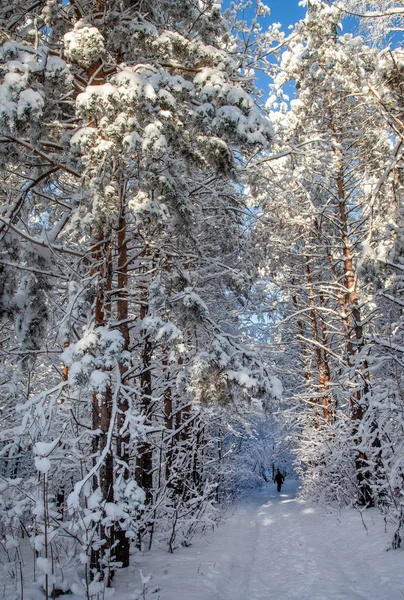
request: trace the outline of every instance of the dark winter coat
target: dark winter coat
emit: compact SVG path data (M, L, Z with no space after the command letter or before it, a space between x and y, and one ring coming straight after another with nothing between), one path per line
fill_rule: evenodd
M281 472L277 472L277 474L275 476L274 480L277 484L281 484L283 483L285 478L284 477Z

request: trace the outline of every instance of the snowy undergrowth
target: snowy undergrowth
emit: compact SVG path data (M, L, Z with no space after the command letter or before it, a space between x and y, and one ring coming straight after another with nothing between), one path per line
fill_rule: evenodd
M296 497L297 483L288 480L279 495L272 483L233 505L231 513L226 520L204 535L197 535L189 548L181 547L173 554L167 553L163 548L155 547L152 552L140 553L133 548L130 567L119 572L109 593L116 600L269 600L292 599L301 600L349 600L363 598L370 600L400 600L404 593L404 573L402 567L403 551L388 551L392 532L385 528L382 516L375 508L361 512L351 509L339 511L329 507L319 507ZM29 582L33 575L31 553L27 544L23 550L24 600L43 600L43 594ZM8 586L9 577L3 574L0 597L10 600L19 597ZM68 595L69 600L78 600L74 595Z

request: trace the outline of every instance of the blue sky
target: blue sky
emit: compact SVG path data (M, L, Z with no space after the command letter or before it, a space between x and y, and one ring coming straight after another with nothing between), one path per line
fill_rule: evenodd
M287 29L288 26L294 24L305 16L305 8L299 7L298 4L298 0L271 0L265 3L271 8L271 13L270 17L271 22L279 22L283 25L283 29Z
M266 19L261 21L262 26L268 25L275 22L281 23L281 29L288 34L288 27L294 24L305 17L306 12L306 8L299 5L299 0L264 0L264 2L271 10L270 14ZM257 73L258 78L257 83L258 87L264 91L264 98L268 97L270 79L261 73ZM349 18L344 21L344 32L349 31L353 32L356 28L356 24L353 19ZM247 10L243 16L247 22L253 14L253 8ZM222 0L222 11L228 8L232 0ZM292 98L295 92L293 85L289 85L287 92ZM253 7L256 0L252 0Z
M265 4L270 7L271 13L268 19L268 22L280 22L285 30L286 30L289 25L292 25L305 16L305 8L299 7L298 4L299 0L266 0ZM222 0L222 6L224 11L230 4L231 0Z
M298 5L300 0L264 0L265 4L270 7L271 13L266 19L261 21L262 26L268 25L275 22L281 23L281 29L287 33L289 25L294 25L296 22L305 17L306 9ZM269 88L270 78L261 73L257 73L258 78L257 83L258 87L264 91L264 99L269 95ZM245 11L244 19L248 21L253 14L253 8ZM222 0L222 11L229 7L231 0ZM293 86L289 87L288 92L292 97L295 91ZM253 6L256 2L252 0Z

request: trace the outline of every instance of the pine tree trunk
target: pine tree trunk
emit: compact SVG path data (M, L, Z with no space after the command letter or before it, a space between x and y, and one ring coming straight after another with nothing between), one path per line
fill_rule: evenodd
M347 214L348 210L345 197L344 171L342 161L340 161L337 181L339 214L341 226L341 240L343 248L344 294L343 298L344 304L344 314L349 321L350 330L346 338L346 352L348 368L350 373L356 368L356 358L364 344L363 331L357 293L356 273L350 240ZM367 394L369 390L367 362L362 358L360 368L362 373L361 384L351 396L351 416L353 428L352 432L355 445L358 449L362 442L359 432L359 425L362 420L366 410ZM370 485L370 475L367 455L362 451L357 449L357 455L355 461L356 472L359 494L359 504L366 506L374 506L373 494ZM352 329L354 333L354 340L352 340ZM331 119L331 129L334 123Z
M146 439L139 444L137 453L136 474L136 479L139 486L144 490L146 497L146 504L150 504L152 500L153 482L153 451L151 443ZM140 376L141 400L140 405L142 414L146 416L146 424L151 417L152 378L151 370L152 346L149 335L145 334L143 341L142 360L142 372ZM143 304L141 308L141 319L145 318L147 314L147 306Z
M109 292L112 288L112 263L111 248L107 245L102 243L102 232L100 232L99 240L93 253L93 260L96 266L102 260L99 272L99 287L94 310L94 320L96 326L104 326L111 317L111 303ZM93 463L95 464L108 445L108 431L111 426L112 408L113 399L111 387L109 384L104 391L93 394L92 403L92 423L93 431L100 431L99 435L93 435ZM99 539L104 541L102 546L91 551L91 566L92 578L98 573L102 580L105 578L108 587L111 583L113 572L109 566L112 558L111 553L115 540L113 527L106 527L99 525ZM114 502L114 492L113 451L110 447L98 472L93 476L93 491L100 489L104 502Z
M326 380L326 370L324 362L323 355L317 321L317 312L315 304L315 300L311 268L309 262L306 260L306 273L308 286L310 310L310 318L312 334L312 337L315 343L315 352L317 359L317 363L319 382L319 388L322 398L322 410L324 422L326 424L330 424L331 420L331 416L329 406L328 392Z
M127 228L125 212L125 199L124 190L120 189L120 215L118 224L117 245L117 264L118 272L117 281L118 287L117 314L118 328L122 335L124 342L122 349L124 351L128 351L130 338L128 320L128 293L127 289L128 281L128 275ZM124 469L123 476L123 480L128 480L130 475L129 466L129 430L122 431L124 425L126 413L129 407L127 398L121 393L119 397L117 424L117 438L116 451L117 457L124 466L120 467ZM130 551L130 542L124 530L117 524L115 535L117 542L115 553L116 560L121 563L122 567L129 567ZM124 374L126 367L121 362L120 366L121 382L122 386L127 383L124 379Z

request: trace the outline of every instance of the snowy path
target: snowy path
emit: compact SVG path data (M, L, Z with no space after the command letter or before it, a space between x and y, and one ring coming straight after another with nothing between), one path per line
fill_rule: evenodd
M143 556L132 573L127 572L117 584L116 598L128 600L143 598L135 588L133 579L139 579L139 569L152 575L145 598L152 600L394 600L402 600L404 596L404 555L403 551L385 552L391 534L385 534L382 518L376 510L366 511L364 516L368 531L364 528L359 513L353 509L340 512L317 507L295 499L296 485L287 481L280 495L276 493L275 486L271 484L238 504L233 515L214 532L196 540L191 548L180 548L173 556L161 552Z

